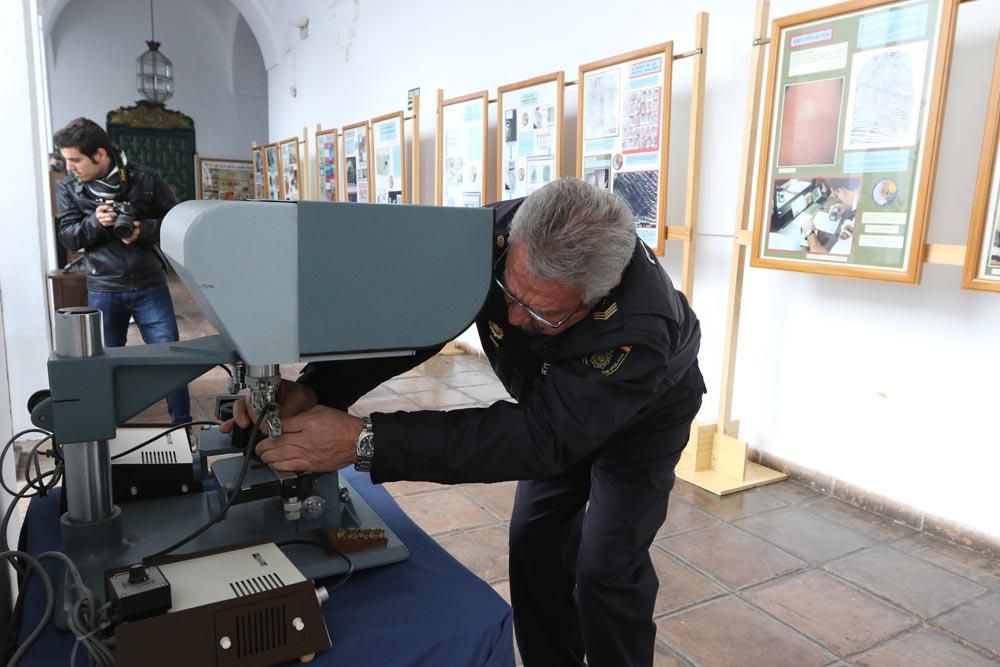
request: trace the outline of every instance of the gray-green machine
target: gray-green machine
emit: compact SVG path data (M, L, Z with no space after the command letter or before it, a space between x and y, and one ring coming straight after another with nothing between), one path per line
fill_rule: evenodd
M189 201L176 206L163 221L160 244L175 270L220 335L176 343L103 349L99 311L85 308L62 309L56 315L55 350L49 362L50 396L32 406L33 423L53 431L64 452L67 512L61 518L63 550L75 561L95 594L102 590L105 569L133 564L187 536L219 513L242 465L239 459L213 465L219 489L115 505L111 491L111 466L107 441L115 437L117 427L171 391L219 364L232 364L259 406L268 404L280 379L278 364L412 354L414 350L448 342L471 323L486 296L490 282L493 210L369 204ZM279 495L231 505L223 519L177 551L188 553L258 540L277 541L308 538L321 529L386 526L336 473L312 476L307 498L296 498L297 506ZM288 553L305 576L316 579L340 573L346 565L315 548L299 547ZM387 547L355 555L356 569L405 559L409 552L389 530ZM256 466L242 485L281 486L284 476ZM267 421L280 428L274 414Z

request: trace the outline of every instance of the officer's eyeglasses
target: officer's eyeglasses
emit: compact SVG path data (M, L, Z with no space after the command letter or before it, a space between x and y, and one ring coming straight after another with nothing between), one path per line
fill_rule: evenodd
M509 244L495 262L493 268L493 279L496 285L501 289L507 304L516 304L526 312L532 319L549 328L557 329L561 327L581 309L583 305L583 301L568 315L557 322L553 322L539 314L529 306L523 303L511 293L499 276L498 271L498 267L505 257L509 248Z

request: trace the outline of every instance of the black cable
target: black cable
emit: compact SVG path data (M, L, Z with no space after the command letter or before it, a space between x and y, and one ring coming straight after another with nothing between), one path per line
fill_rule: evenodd
M62 463L64 462L63 451L63 447L60 443L55 440L55 437L53 433L52 447L51 454L58 462Z
M7 529L11 518L16 508L17 502L21 499L27 497L27 492L33 487L26 485L23 489L14 495L13 499L8 507L0 524L0 549L7 551L11 550L7 542ZM56 475L54 470L42 474L38 479L47 477Z
M21 626L24 602L26 598L24 592L30 580L30 570L18 582L18 592L12 612L10 622L5 633L5 639L3 647L3 658L6 659L17 649L17 641Z
M108 623L102 621L111 605L107 603L101 606L93 593L85 584L75 564L66 554L56 551L49 551L38 555L39 560L48 557L62 561L66 569L68 583L64 597L71 602L67 617L67 626L77 639L70 657L70 665L75 665L75 656L82 643L90 657L90 664L100 667L114 667L114 655L110 647L95 635L107 627Z
M175 425L170 428L165 430L153 437L123 452L121 452L111 457L111 460L115 460L140 449L158 440L171 432L192 426L203 425L218 426L220 422L214 421L194 421Z
M22 436L31 433L43 434L47 437L40 442L45 442L47 439L52 437L52 433L42 429L30 428L21 431L13 435L6 443L0 453L0 469L2 469L2 465L7 453L16 440ZM15 491L11 490L3 479L2 475L0 475L0 485L10 495L16 495Z
M41 566L40 561L45 558L54 558L62 561L66 569L68 586L66 590L67 598L73 598L67 618L67 625L77 639L70 657L70 665L75 664L75 655L81 643L88 652L92 663L101 667L114 667L114 656L110 648L95 635L107 626L100 620L110 605L99 606L92 592L84 583L77 567L64 553L53 551L44 552L36 557L21 551L6 550L0 554L0 559L23 560L33 567L42 578L46 596L46 605L40 621L25 640L18 648L7 663L8 667L16 664L38 637L50 619L55 602L55 594L51 578Z
M25 569L25 563L33 565L37 562L21 556L22 552L11 550L7 542L7 533L9 524L20 500L46 494L60 482L63 472L63 463L58 444L52 441L53 453L57 460L54 470L41 472L38 457L42 446L53 437L49 432L33 431L47 433L45 438L35 444L28 456L25 471L26 485L12 495L12 499L0 523L0 547L4 551L3 559L10 560L18 575L18 593L12 609L11 621L5 632L3 648L5 656L13 654L10 663L14 665L37 635L36 631L30 635L20 649L15 650L30 571ZM82 643L90 656L91 664L113 666L113 654L95 635L107 626L100 621L108 606L100 607L93 595L84 584L75 566L66 555L59 552L45 552L36 558L53 557L63 560L71 580L67 588L68 598L71 602L68 618L69 627L77 638L73 651L73 657ZM33 430L20 432L21 436ZM46 586L47 592L50 585L50 580ZM44 617L40 627L45 625Z
M160 551L145 557L141 560L145 563L152 561L172 552L201 535L224 516L242 487L252 456L253 445L249 445L243 453L244 461L237 481L232 491L221 510L207 522L197 530L181 540ZM269 403L259 414L251 432L248 442L254 442L264 419L271 409L277 409L277 404Z
M12 499L0 523L0 547L4 552L13 551L9 547L7 540L8 526L19 501L24 498L34 497L38 492L29 495L29 491L38 488L34 484L41 484L46 477L51 477L51 481L41 487L49 490L59 482L62 472L60 463L54 470L42 473L35 478L27 481L26 485L20 490L12 495ZM18 593L12 610L11 621L5 633L5 638L3 648L4 656L9 655L16 645L16 634L20 626L19 622L24 602L24 592L28 578L28 574L20 560L15 557L9 557L17 577L18 587ZM33 452L42 444L38 442Z
M217 366L225 371L229 376L231 379L233 376L233 372L227 365L223 364L218 364Z
M46 496L61 480L64 467L62 460L58 457L53 470L54 474L48 483L42 483L41 480L43 473L38 460L39 450L42 445L51 438L46 438L39 442L33 447L26 460L25 473L25 480L27 485L36 490L36 494L24 497L29 498L36 496ZM36 474L34 478L29 477L29 472L33 462ZM53 447L52 451L55 452L56 448L53 440Z
M338 556L344 560L347 565L347 571L338 575L332 575L339 578L333 584L326 586L328 592L331 592L342 586L352 576L354 569L354 564L352 559L343 551L329 544L316 540L296 539L292 539L274 543L279 547L295 545L306 545L321 548Z
M0 560L9 559L19 559L26 562L37 571L42 580L46 595L46 603L41 619L32 631L7 663L8 667L15 665L41 633L51 617L54 604L54 591L51 579L38 560L34 556L21 551L5 549L0 555Z

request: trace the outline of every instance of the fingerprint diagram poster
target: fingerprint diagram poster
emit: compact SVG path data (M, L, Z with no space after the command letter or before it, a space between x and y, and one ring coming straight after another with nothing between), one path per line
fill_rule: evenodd
M467 101L445 105L443 109L443 144L442 148L443 164L443 204L447 206L458 206L477 207L483 205L485 154L485 118L483 97L478 96Z
M583 136L581 174L583 179L595 186L608 189L622 197L628 204L634 216L637 235L659 253L662 249L664 209L663 194L665 178L663 164L667 134L664 127L665 105L669 104L669 89L665 84L665 56L660 52L630 60L612 63L583 74L582 107Z
M924 145L929 123L938 121L929 117L935 61L939 56L937 34L945 0L918 0L886 4L797 24L779 24L774 74L768 84L772 98L765 187L759 202L755 257L777 260L808 270L808 265L832 265L851 270L907 273L913 260L917 205L924 195L919 174L928 161L928 150Z
M562 120L560 116L560 103L561 83L556 80L500 92L500 110L502 129L500 147L501 199L511 199L525 196L559 177L556 171L559 137L562 130Z
M339 200L338 174L338 153L337 149L338 139L336 130L316 134L317 164L317 170L319 181L319 200L334 202Z
M403 163L403 120L402 113L383 119L372 122L372 132L374 147L374 177L375 203L399 204L403 203L404 184Z
M299 190L299 159L298 142L296 138L279 143L280 151L281 169L284 199L294 201L300 199Z
M260 199L264 198L264 176L262 148L255 148L252 150L254 177L254 198Z
M345 164L344 170L346 198L348 202L354 202L365 203L369 201L369 193L368 156L369 152L368 141L368 127L366 123L360 125L345 127L343 133Z

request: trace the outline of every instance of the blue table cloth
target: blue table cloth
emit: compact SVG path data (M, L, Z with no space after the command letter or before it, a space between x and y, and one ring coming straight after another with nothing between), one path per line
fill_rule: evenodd
M465 667L484 666L514 666L511 607L489 586L466 569L414 524L381 486L372 485L368 475L345 469L342 474L411 551L408 561L369 570L357 571L345 585L335 591L323 609L333 647L317 656L313 665L348 665ZM47 497L32 500L22 533L22 547L34 554L59 548L59 489ZM59 632L51 623L19 664L49 667L68 664L74 640L70 633ZM36 576L28 587L20 639L27 637L44 608L44 591ZM63 568L51 558L42 562L55 581ZM86 652L80 647L77 664L84 665Z

